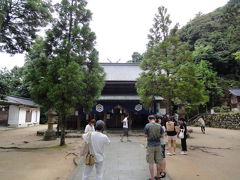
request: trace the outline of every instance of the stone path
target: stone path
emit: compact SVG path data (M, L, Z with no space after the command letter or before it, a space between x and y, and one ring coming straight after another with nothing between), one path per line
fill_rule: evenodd
M120 138L115 136L116 137L110 137L111 143L110 145L106 147L105 152L105 156L106 156L104 164L105 164L105 168L103 180L145 180L150 177L149 176L148 166L147 166L145 158L145 147L140 143L140 139L144 137L131 137L132 142L125 142L121 143ZM71 175L70 174L69 180L81 180L83 167L84 166L82 160L81 162ZM94 178L95 172L93 172L91 177L90 180L94 180ZM164 179L162 180L169 180L170 178L168 177Z

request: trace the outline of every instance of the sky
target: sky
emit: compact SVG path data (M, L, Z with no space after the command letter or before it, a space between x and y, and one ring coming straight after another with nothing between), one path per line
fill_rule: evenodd
M154 16L157 12L157 8L162 5L166 7L173 23L172 24L180 23L180 26L184 26L188 22L195 17L195 15L199 12L206 14L226 4L229 0L88 0L87 8L90 9L93 14L91 25L92 31L96 33L97 39L96 49L99 51L99 62L125 62L131 59L131 55L135 52L144 53L146 50L146 45L148 41L147 36L149 34L149 30L152 26ZM12 69L15 65L20 67L24 65L24 54L11 56L0 52L0 68Z

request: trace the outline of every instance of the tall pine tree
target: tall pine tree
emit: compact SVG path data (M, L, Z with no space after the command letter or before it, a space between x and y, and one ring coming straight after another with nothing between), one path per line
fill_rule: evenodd
M159 13L155 14L153 27L151 28L150 29L150 33L148 36L149 41L147 45L147 47L148 49L153 48L154 45L158 44L163 41L165 40L165 39L169 34L169 26L171 25L172 21L170 20L170 16L167 12L167 8L163 7L165 6L161 6L158 8L158 12Z
M46 97L51 103L52 108L56 110L60 116L62 121L61 138L60 146L65 144L65 128L67 117L72 111L75 106L79 104L88 112L92 107L100 95L102 89L104 84L104 73L98 62L98 53L94 47L96 37L89 27L89 23L91 19L91 12L86 9L87 2L84 0L62 0L60 4L56 4L55 8L58 15L58 18L53 21L52 29L48 30L46 39L43 48L45 48L43 55L47 57L45 62L46 68L45 74L42 78L38 77L40 84L33 83L32 94L35 94L36 100L41 93L38 89L42 86L47 88L46 91ZM38 90L34 93L34 87ZM30 77L34 75L29 74ZM38 73L37 70L34 72Z

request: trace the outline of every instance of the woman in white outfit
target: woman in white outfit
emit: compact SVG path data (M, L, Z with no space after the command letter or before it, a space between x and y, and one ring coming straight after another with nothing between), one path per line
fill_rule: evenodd
M93 132L95 131L94 124L95 126L95 119L91 119L85 128L84 133Z
M103 168L104 154L104 149L105 145L109 144L110 142L109 138L104 134L103 133L105 124L104 123L102 120L98 120L96 123L96 130L95 132L87 133L83 134L82 137L85 142L91 146L89 149L90 149L90 153L94 155L95 160L95 164L91 166L87 165L85 165L84 171L83 173L82 180L89 180L91 173L95 166L96 170L96 180L102 180L103 178L104 166Z

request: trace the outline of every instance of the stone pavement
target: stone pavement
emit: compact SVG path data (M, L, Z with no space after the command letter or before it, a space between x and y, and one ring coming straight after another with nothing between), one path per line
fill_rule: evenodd
M115 136L110 137L111 145L106 146L105 150L104 173L103 180L145 180L149 178L149 173L145 158L146 154L145 152L145 148L140 142L144 137L135 137L131 136L130 138L132 142L126 142L126 139L124 142L120 142L120 137L115 135ZM81 180L83 168L83 161L81 161L77 168L73 172L70 176L68 180ZM94 170L90 179L90 180L94 180L95 170ZM171 180L167 177L162 180Z

